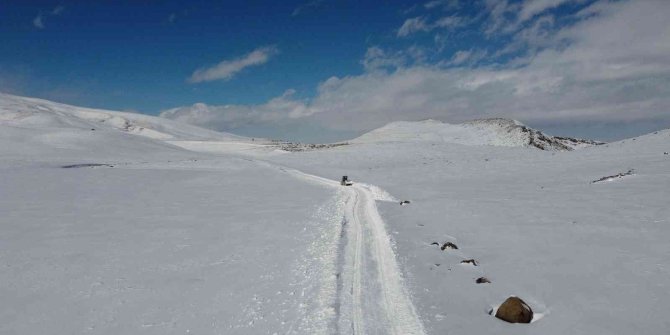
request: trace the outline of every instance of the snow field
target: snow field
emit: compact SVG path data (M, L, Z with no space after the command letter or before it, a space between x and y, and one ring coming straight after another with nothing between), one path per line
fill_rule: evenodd
M41 100L0 95L0 255L0 334L64 333L70 334L171 333L232 334L519 334L664 334L670 326L662 313L670 307L670 210L667 204L670 186L670 131L665 131L571 152L546 152L527 147L513 120L479 121L453 126L433 121L392 124L343 146L305 146L309 151L289 153L270 141L254 141L147 116L78 108ZM536 317L530 325L510 325L487 314L511 294L521 297L533 308ZM343 188L336 179L348 174L355 185ZM454 242L460 248L440 250L439 243ZM475 284L477 277L489 277L490 284ZM400 206L397 199L411 199L411 205ZM473 258L478 266L460 262Z

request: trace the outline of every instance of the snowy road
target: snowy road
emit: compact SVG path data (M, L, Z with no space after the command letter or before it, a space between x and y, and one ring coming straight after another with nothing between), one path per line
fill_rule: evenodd
M338 324L339 334L425 334L423 326L417 314L402 280L402 276L383 221L377 209L373 192L366 186L355 184L350 187L342 187L339 182L309 174L293 169L281 167L281 170L301 179L343 189L346 197L345 221L346 225L346 244L340 277L342 289L338 297L340 309Z

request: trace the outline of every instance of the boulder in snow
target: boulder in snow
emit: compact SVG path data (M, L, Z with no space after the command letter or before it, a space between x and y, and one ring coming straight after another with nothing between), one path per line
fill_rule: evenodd
M533 313L531 308L521 299L515 296L511 296L503 302L497 310L495 316L496 318L512 323L530 323L533 318Z

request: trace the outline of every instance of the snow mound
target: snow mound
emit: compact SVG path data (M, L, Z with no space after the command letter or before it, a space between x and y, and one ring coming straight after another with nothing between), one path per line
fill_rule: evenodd
M403 142L441 142L465 145L486 145L512 147L533 147L543 150L554 150L567 151L599 144L599 142L563 137L557 137L546 135L539 131L528 127L515 120L497 118L495 119L481 119L458 124L451 124L433 120L427 120L415 122L402 121L391 123L367 133L353 140L352 143Z
M0 93L0 125L34 129L72 129L85 130L114 130L158 140L244 140L245 138L230 134L218 132L157 117L139 114L78 107L39 99L22 97Z

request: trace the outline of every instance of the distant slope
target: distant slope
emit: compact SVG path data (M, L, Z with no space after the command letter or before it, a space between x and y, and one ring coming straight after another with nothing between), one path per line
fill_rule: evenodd
M176 147L175 143L190 141L209 141L246 142L244 137L209 130L161 118L138 114L77 107L43 100L0 94L0 157L4 158L34 156L46 161L73 161L128 157L168 156L173 157L188 154L182 149Z
M94 129L119 130L129 134L142 136L153 139L166 140L241 140L246 138L230 134L218 132L162 118L140 114L77 107L45 100L15 96L0 93L0 124L28 128L73 128L89 130Z
M459 124L450 124L434 120L429 120L413 122L393 122L365 134L353 140L352 143L397 142L417 141L454 143L464 145L485 145L515 147L529 146L544 150L558 150L567 151L583 147L600 144L599 142L563 137L555 137L546 135L539 131L528 127L517 121L505 119L482 119Z

